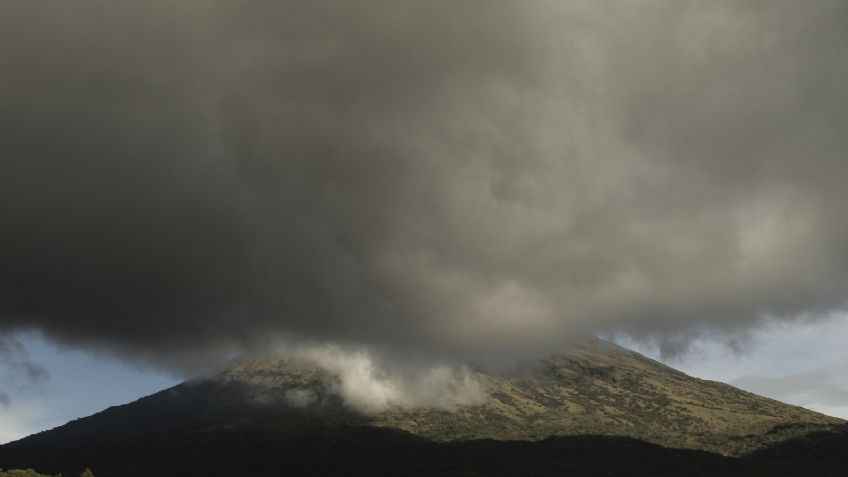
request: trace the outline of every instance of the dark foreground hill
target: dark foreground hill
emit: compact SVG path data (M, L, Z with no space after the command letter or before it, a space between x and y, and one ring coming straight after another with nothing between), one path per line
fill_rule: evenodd
M43 472L74 475L89 465L98 477L211 476L294 476L317 475L340 476L472 476L582 476L605 475L638 476L845 476L848 468L848 429L815 433L775 445L742 457L723 456L702 451L667 448L626 437L582 436L550 438L539 441L505 441L481 440L441 443L417 437L401 431L368 427L346 427L297 429L246 421L230 426L192 431L186 430L158 435L138 435L115 440L95 438L85 442L52 443L34 450L12 446L0 455L1 460L12 465L34 467Z
M632 352L598 340L511 373L495 375L477 371L476 376L487 396L483 402L455 409L393 408L369 416L347 408L333 391L334 376L319 369L276 360L244 361L212 378L182 384L127 405L116 407L0 447L0 468L33 467L43 472L73 475L88 466L99 476L333 475L848 475L848 431L840 420L750 394L723 384L695 379ZM292 405L291 394L310 397Z

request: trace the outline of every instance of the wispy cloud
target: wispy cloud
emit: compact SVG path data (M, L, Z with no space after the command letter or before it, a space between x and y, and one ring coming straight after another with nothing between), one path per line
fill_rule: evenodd
M49 378L49 374L45 368L31 361L29 354L23 344L13 337L0 335L0 377L5 389L0 389L0 406L8 408L11 400L8 387L13 387L17 390L24 390L45 383Z

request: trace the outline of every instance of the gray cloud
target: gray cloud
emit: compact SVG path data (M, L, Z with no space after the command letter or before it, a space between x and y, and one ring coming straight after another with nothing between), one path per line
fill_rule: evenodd
M43 381L49 378L48 372L41 366L32 362L27 351L21 342L12 338L0 336L0 365L6 368L7 372L14 376L22 377L29 381L36 382Z
M848 112L848 10L843 2L726 2L392 1L91 2L58 8L27 0L0 4L0 127L4 138L0 160L0 327L8 330L37 328L59 343L109 350L176 368L190 367L280 335L317 341L375 344L476 358L540 352L582 333L613 328L674 343L696 329L743 331L765 317L788 318L844 308L848 273L847 187Z
M47 370L32 361L26 349L20 341L0 334L0 381L5 389L0 389L0 408L8 408L12 400L7 391L10 386L14 386L19 391L27 389L42 384L50 378Z

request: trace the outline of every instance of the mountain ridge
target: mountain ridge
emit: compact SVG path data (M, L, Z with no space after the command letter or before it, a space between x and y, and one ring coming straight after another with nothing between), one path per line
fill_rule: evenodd
M594 337L564 352L556 353L534 363L525 363L512 372L488 373L476 366L473 376L483 387L487 400L477 405L458 406L454 409L394 406L366 417L370 425L398 429L437 441L485 439L504 440L539 440L547 437L589 434L632 437L665 446L709 451L726 455L741 455L791 437L841 424L843 420L753 394L723 383L695 378L635 352ZM291 371L300 369L282 360L249 360L241 363L218 376L266 388L266 396L303 392L326 396L332 394L332 376L313 368L293 381ZM286 377L265 382L260 378L268 376Z
M217 452L244 454L231 457L238 462L262 452L281 452L295 460L325 456L347 455L344 447L372 443L378 455L400 447L405 452L446 453L461 464L461 448L484 454L523 450L534 456L538 453L555 462L551 449L594 442L602 448L619 445L634 452L667 453L672 460L687 457L709 465L725 465L720 456L749 456L821 432L845 432L845 421L749 393L722 383L697 379L629 350L595 338L566 351L506 372L488 372L478 366L471 371L487 397L481 403L451 408L393 406L367 414L349 406L338 393L339 377L319 367L280 359L243 359L214 375L192 380L124 405L112 407L88 417L0 446L0 467L31 467L70 474L89 466L99 475L145 475L150 456L177 466L184 456L202 456ZM170 475L192 475L184 470ZM218 475L205 466L205 474Z

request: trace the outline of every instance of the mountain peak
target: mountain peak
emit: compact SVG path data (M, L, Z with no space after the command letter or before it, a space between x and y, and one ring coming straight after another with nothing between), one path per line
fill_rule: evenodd
M351 415L374 427L397 429L436 441L485 439L506 440L539 440L547 437L590 434L628 436L671 447L698 449L733 455L742 454L790 437L840 424L841 420L749 393L722 383L694 378L635 352L593 337L564 351L504 372L489 372L479 366L469 368L469 376L480 396L474 399L447 405L392 404L365 413L341 399L341 376L314 364L278 359L256 359L240 361L211 379L215 382L243 385L252 401L267 407L286 406L321 413L332 409L335 416Z
M564 445L576 446L574 452L588 445L600 445L608 452L621 452L650 467L655 460L641 458L644 452L677 459L684 455L707 466L736 465L704 451L732 456L763 454L798 437L819 435L815 431L844 431L844 421L749 393L721 383L694 378L641 355L602 340L590 339L567 350L507 371L494 372L478 367L468 367L462 383L477 394L474 399L426 406L426 401L401 401L364 411L345 396L345 375L307 361L272 358L238 360L216 374L186 382L137 401L70 422L65 425L0 447L0 465L7 467L40 467L56 472L88 467L111 470L113 475L149 475L151 454L183 466L166 475L228 475L229 467L215 468L207 463L207 447L226 447L232 465L240 465L246 459L277 459L309 469L315 464L309 456L343 456L361 467L388 469L390 464L357 462L356 447L378 445L384 455L394 455L399 447L411 455L446 452L457 462L466 465L466 449L495 459L500 449L523 449L529 462L538 454L547 462L561 462L556 453ZM300 458L290 453L294 447L303 453ZM267 463L268 476L276 464ZM205 441L204 448L192 443Z

